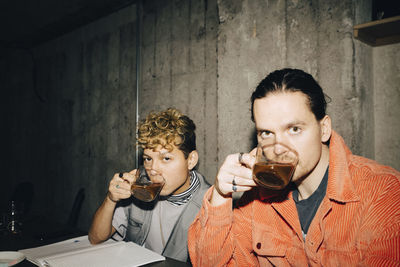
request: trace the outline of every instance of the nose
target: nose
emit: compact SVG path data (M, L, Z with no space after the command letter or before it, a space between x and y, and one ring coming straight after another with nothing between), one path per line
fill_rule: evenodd
M160 174L159 169L159 165L158 161L153 159L152 162L152 164L151 164L149 172L150 172L150 175L154 175L152 176Z
M282 133L277 133L275 134L274 147L274 152L276 155L280 155L288 151L288 148L286 147L287 143L286 136Z
M280 155L287 152L288 150L289 149L285 146L279 143L275 143L274 146L274 152L276 155Z

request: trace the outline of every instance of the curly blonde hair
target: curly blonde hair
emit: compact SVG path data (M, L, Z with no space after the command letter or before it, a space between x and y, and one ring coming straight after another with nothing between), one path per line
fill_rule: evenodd
M138 145L144 149L155 149L158 145L171 151L174 145L182 151L187 159L190 152L196 150L195 124L190 118L183 114L178 110L174 108L168 108L167 110L159 112L150 112L147 117L139 123L138 130Z

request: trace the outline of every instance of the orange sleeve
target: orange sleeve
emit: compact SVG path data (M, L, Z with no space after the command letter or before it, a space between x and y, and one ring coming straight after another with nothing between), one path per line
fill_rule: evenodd
M231 200L224 204L216 207L210 205L209 201L213 188L212 186L205 195L202 207L189 229L188 238L188 242L190 257L193 266L250 266L258 266L257 260L252 251L252 244L251 217L249 213L251 209L250 205L232 211L232 202Z
M361 235L361 255L363 262L359 265L368 266L400 266L400 181L398 176L397 178L388 176L381 176L379 178L384 186L381 187L380 183L375 184L373 190L377 190L378 187L381 193L377 195L371 200L371 204L369 208L368 213L360 231ZM385 180L390 182L383 183Z

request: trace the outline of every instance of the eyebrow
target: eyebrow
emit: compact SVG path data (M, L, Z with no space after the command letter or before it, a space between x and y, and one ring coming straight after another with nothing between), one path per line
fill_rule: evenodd
M289 127L297 125L305 125L307 124L303 121L297 120L298 121L294 121L286 124L287 127Z
M170 151L166 151L164 152L158 152L159 156L164 156L165 154L172 153ZM143 156L151 157L151 156L144 152L143 151Z
M296 120L295 121L289 122L285 124L280 126L281 127L285 128L289 128L296 125L306 125L306 123L304 121ZM256 125L256 128L257 132L264 131L270 131L269 129L263 128L258 128Z

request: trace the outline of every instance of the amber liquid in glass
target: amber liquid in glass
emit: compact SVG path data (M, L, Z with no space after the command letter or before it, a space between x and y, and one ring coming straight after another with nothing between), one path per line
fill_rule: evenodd
M154 200L161 190L164 184L165 183L151 183L147 184L140 184L142 185L137 184L133 184L131 188L132 195L136 198L146 202L150 202Z
M286 187L289 183L291 179L294 172L296 166L292 164L288 163L267 163L264 162L260 163L255 163L253 170L253 178L258 185L268 188L276 190L280 190Z

